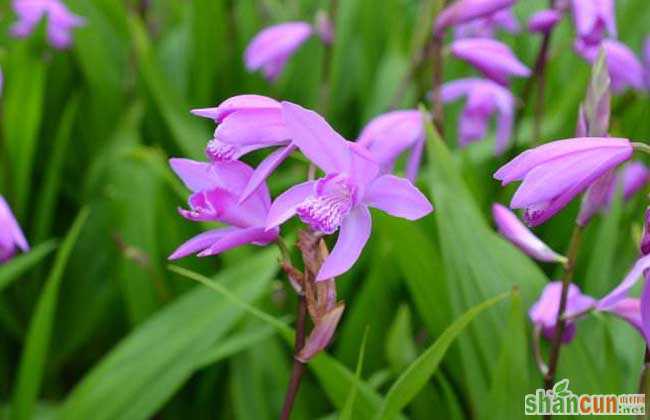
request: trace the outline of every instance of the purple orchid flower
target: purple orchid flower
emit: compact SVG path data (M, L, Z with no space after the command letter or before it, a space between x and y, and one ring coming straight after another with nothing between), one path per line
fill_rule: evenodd
M533 305L529 311L529 316L534 325L541 328L543 335L550 340L554 339L557 318L562 290L562 282L558 281L554 281L546 285L541 294L537 302ZM565 309L565 314L578 314L587 311L595 305L595 299L582 294L578 286L570 283L567 297L567 301ZM565 325L562 337L562 342L567 343L574 339L576 328L574 321L568 321Z
M206 148L206 155L211 161L216 163L236 160L250 152L269 147L279 147L266 158L256 168L247 185L242 192L240 201L244 201L260 187L268 177L296 148L291 142L282 114L280 103L271 98L258 95L240 95L229 98L214 108L195 109L191 112L198 116L211 119L218 125Z
M529 256L543 262L556 262L565 263L567 259L554 251L533 233L518 219L516 215L503 205L495 203L492 207L493 218L498 229L499 233Z
M454 56L471 64L484 74L487 77L502 85L507 85L509 76L528 77L531 71L515 56L510 47L499 41L488 38L467 38L456 40L452 43L450 48L451 52Z
M624 320L639 332L644 340L647 335L643 332L641 301L637 298L624 297L607 307L599 307L599 301L581 292L578 286L570 283L568 292L565 313L567 319L561 340L566 344L572 341L576 332L576 321L591 311L610 313ZM561 296L562 282L556 281L548 284L544 289L539 299L530 309L529 316L533 324L540 329L546 339L551 340L555 337L557 315Z
M22 250L24 252L29 251L29 245L14 215L5 199L0 194L0 263L6 262L13 257L18 249Z
M288 22L265 28L254 37L246 49L244 57L246 68L251 72L256 71L261 69L265 77L270 81L275 81L281 73L289 59L296 51L314 32L313 26L305 22ZM326 43L332 41L326 37L328 32L322 32ZM317 34L321 35L321 31L316 31Z
M424 217L434 209L423 194L407 180L391 175L380 175L380 166L363 146L347 141L332 129L326 121L316 113L289 102L282 102L283 115L294 142L306 157L326 173L323 178L298 184L282 194L273 202L267 220L267 229L273 229L295 215L317 232L330 235L339 229L339 237L331 253L324 262L315 281L322 281L333 278L349 270L360 255L369 237L371 230L371 216L368 207L374 207L394 216L414 220Z
M547 33L551 30L562 20L563 14L560 10L554 9L548 9L539 11L532 15L528 21L528 30L531 32L543 33Z
M623 192L623 198L627 200L631 199L634 195L646 186L650 180L650 170L642 163L638 161L628 163L623 169L620 174Z
M252 169L244 163L237 161L212 164L185 159L172 158L169 165L192 193L188 201L190 209L179 209L180 214L188 220L218 222L223 223L229 226L204 232L186 242L173 252L169 259L178 259L197 252L200 257L214 255L244 244L266 245L274 241L280 232L278 228L266 229L265 223L271 204L270 194L265 184L243 203L239 204L240 193L248 183L253 173Z
M524 152L498 170L493 176L505 185L517 180L524 180L510 202L510 208L526 208L524 218L529 226L536 226L542 224L567 205L574 198L605 173L630 158L633 152L632 146L627 139L617 138L578 138L551 142Z
M489 120L493 114L497 114L496 122L496 141L495 152L498 156L507 149L511 137L514 114L514 98L510 91L502 86L489 80L474 78L467 78L446 83L442 86L441 96L444 103L456 100L462 96L467 96L467 101L459 121L459 145L463 147L473 142L485 138Z
M59 49L67 49L72 43L72 29L85 25L85 19L72 13L60 0L13 0L12 5L14 11L18 17L18 21L13 24L10 29L11 34L15 37L22 38L29 36L34 30L41 19L47 17L47 36L49 44L53 47Z
M607 66L611 81L612 92L619 93L629 87L638 90L644 90L646 87L644 78L645 76L643 65L632 50L623 43L611 39L603 40L600 46L591 46L578 39L575 44L574 48L578 54L593 65L598 55L598 49L601 45L605 50L607 59Z
M512 34L518 33L520 29L519 23L513 13L511 8L506 8L486 16L472 20L466 23L458 25L454 28L454 36L456 39L473 37L486 38L492 38L498 30L503 30Z
M363 129L357 143L367 148L382 168L382 173L387 173L392 171L398 156L408 149L412 150L406 166L406 176L412 183L416 179L424 149L425 137L423 116L419 110L398 110L379 115L370 121Z
M434 27L434 33L441 35L446 28L469 22L475 19L485 17L493 14L503 9L513 6L517 0L457 0L441 12L437 18Z
M617 37L616 17L615 13L614 0L572 0L572 9L575 28L578 38L588 45L597 45L602 41L606 34L610 37Z

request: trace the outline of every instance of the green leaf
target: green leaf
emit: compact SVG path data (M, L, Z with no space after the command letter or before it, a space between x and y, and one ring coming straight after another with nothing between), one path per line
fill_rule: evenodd
M236 332L232 334L226 339L218 343L211 349L207 350L202 359L198 361L197 368L207 367L249 348L257 345L274 335L275 329L267 325L263 325L248 329L241 332Z
M394 371L399 373L417 358L417 351L413 342L411 320L411 314L407 305L401 305L398 310L394 320L388 332L386 346L385 344L386 353L386 357Z
M436 335L443 331L453 318L442 258L433 238L427 231L431 228L424 229L421 224L384 215L378 214L377 220L378 234L382 235L382 242L386 243L391 245L391 253L386 260L396 261L400 269L418 313L427 327L429 334Z
M80 103L78 95L74 95L68 102L62 116L54 139L53 148L49 155L42 185L39 191L34 224L34 238L37 243L47 238L50 232L55 213L52 209L56 209L57 201L61 186L61 181L67 148L72 136L72 130Z
M355 374L355 381L343 408L339 417L340 420L353 420L353 413L359 385L363 368L365 352L368 334L368 328L365 329L359 353Z
M524 395L531 390L530 374L530 354L528 346L528 337L526 312L519 291L514 289L512 295L510 317L506 329L508 333L503 336L499 355L496 361L496 366L491 383L491 387L480 410L480 418L490 419L495 418L516 418L521 415L521 401L511 396L516 395Z
M42 58L34 51L29 40L14 43L9 56L9 62L5 69L7 84L3 99L4 114L2 126L4 137L4 143L7 149L6 164L12 169L14 193L13 209L19 219L24 220L27 203L31 187L31 180L33 164L38 143L38 135L42 119L46 72L46 66Z
M15 281L22 275L40 262L56 248L56 241L50 240L35 247L28 252L12 258L10 261L0 265L0 291L1 291Z
M598 220L597 231L593 243L592 251L589 256L588 261L587 268L583 283L585 293L594 296L604 296L612 287L612 280L615 276L614 266L615 262L619 261L621 251L621 247L619 243L619 238L621 227L623 200L619 189L615 194L606 217L602 217Z
M233 306L231 301L216 298L213 292L202 287L197 287L162 309L137 328L96 365L76 387L63 405L61 417L67 420L104 419L124 419L133 420L150 418L194 372L208 349L212 348L243 315L241 308ZM245 264L222 271L213 281L243 302L250 302L260 297L265 291L277 268L273 253L264 250Z
M354 374L342 364L332 357L324 353L320 354L309 362L308 367L313 371L330 400L337 408L342 409L348 396L348 392L355 383ZM197 273L175 266L171 266L170 270L199 282L220 294L253 316L272 326L281 333L281 335L288 345L293 345L294 332L283 322L245 302L218 283L213 281ZM370 418L379 408L381 401L380 396L366 384L362 382L359 386L359 399L355 407L355 418Z
M88 211L84 208L77 217L58 252L52 269L37 303L29 328L18 372L18 376L12 403L12 418L20 420L26 420L31 418L43 378L44 370L57 306L59 289L67 262L77 240L79 234L88 216Z
M412 400L433 375L449 347L469 323L481 313L509 296L511 292L507 292L486 301L470 309L443 332L437 339L419 358L414 361L396 381L389 390L379 411L376 418L382 420L393 419Z
M489 227L461 175L458 164L429 121L426 128L428 139L427 143L430 175L429 180L436 209L435 220L437 224L438 240L445 272L448 297L454 316L464 312L467 308L514 286L518 286L526 305L531 303L546 282L544 274L528 257ZM506 334L502 327L506 317L502 312L492 311L469 327L469 332L459 339L459 351L454 353L456 359L449 367L453 374L461 379L467 390L468 401L474 405L489 392L490 380L493 376L495 354L498 354L502 337Z
M181 96L173 87L162 72L160 64L156 60L149 38L141 20L133 14L128 21L135 48L140 72L148 90L164 119L178 147L182 150L184 155L194 158L201 158L205 140L210 137L201 127L200 121L189 113L190 109Z

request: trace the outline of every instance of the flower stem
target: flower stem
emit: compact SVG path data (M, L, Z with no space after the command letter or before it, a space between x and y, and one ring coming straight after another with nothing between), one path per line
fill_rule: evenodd
M642 152L648 154L650 154L650 145L640 142L633 142L631 143L634 149L634 150Z
M306 303L304 295L300 294L299 299L296 326L296 331L294 351L294 360L290 379L283 406L280 419L283 420L289 420L296 396L300 386L305 369L305 364L299 361L296 357L305 345L305 326L307 310Z
M444 139L444 132L443 128L444 123L443 106L441 95L441 88L443 81L443 37L435 34L431 39L429 49L432 60L432 120L440 136Z
M546 66L548 55L548 51L552 32L551 28L544 36L538 57L535 66L535 72L537 80L537 95L535 103L534 116L535 114L534 122L533 137L535 143L540 142L541 138L541 134L544 112L546 77Z
M333 30L333 38L331 44L326 44L322 62L322 75L318 108L321 114L327 115L330 107L332 67L333 43L335 42L337 29L336 26L336 17L338 10L338 0L330 0L330 5L328 14L330 19Z
M534 112L535 115L533 132L534 136L534 144L540 142L541 132L541 127L543 118L546 80L545 73L548 54L553 28L550 28L543 36L534 66L533 73L527 80L522 92L521 99L521 105L516 113L515 122L516 126L523 116L523 112L536 82L538 89ZM549 3L551 10L555 5L555 0L550 0Z
M560 353L562 336L566 325L566 321L564 314L566 308L568 292L574 272L576 260L582 236L582 227L576 223L574 228L567 253L566 253L568 260L565 266L565 271L562 280L562 288L559 308L556 320L556 328L551 347L547 372L544 376L544 386L546 390L552 389L555 381L555 376ZM550 416L545 417L550 419Z

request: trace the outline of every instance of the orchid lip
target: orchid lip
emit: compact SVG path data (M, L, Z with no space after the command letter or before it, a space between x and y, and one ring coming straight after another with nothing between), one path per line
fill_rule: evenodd
M296 212L302 221L306 223L316 231L326 234L332 234L338 229L346 215L350 212L355 203L356 187L350 183L349 179L346 175L340 174L330 174L317 182L314 188L314 195L308 198L296 208Z

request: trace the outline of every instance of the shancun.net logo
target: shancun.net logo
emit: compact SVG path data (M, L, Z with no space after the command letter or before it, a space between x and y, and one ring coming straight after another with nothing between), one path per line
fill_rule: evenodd
M555 384L552 390L537 389L535 394L527 394L524 399L525 415L645 415L645 394L607 394L603 395L589 394L576 394L569 390L569 379L563 379Z

